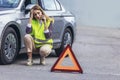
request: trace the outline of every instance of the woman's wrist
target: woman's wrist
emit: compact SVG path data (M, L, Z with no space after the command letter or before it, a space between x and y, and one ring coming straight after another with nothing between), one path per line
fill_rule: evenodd
M30 25L32 21L32 18L30 16L29 23Z
M47 30L48 28L46 22L42 22L44 23L44 30Z

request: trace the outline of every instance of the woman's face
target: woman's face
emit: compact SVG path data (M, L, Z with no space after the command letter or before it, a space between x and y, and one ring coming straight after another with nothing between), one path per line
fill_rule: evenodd
M42 12L39 10L34 10L33 13L34 18L39 20L42 19Z

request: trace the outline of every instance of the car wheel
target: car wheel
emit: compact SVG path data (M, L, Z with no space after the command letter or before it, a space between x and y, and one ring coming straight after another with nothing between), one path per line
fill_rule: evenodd
M68 45L72 46L73 40L73 38L71 30L68 28L66 29L65 29L62 39L61 45L60 48L56 49L55 48L56 54L58 57L59 57L62 52L67 45L70 44Z
M2 39L1 43L1 47L0 58L0 62L3 64L8 64L12 63L15 59L17 55L18 51L18 38L16 33L14 29L10 27L8 27L5 32Z

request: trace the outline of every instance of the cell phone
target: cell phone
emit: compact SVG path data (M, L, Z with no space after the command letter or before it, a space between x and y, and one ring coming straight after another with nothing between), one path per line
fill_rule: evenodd
M44 21L46 20L42 18L42 21Z
M42 19L43 20L41 21L46 22L45 20L47 20L43 17L45 17L43 14Z

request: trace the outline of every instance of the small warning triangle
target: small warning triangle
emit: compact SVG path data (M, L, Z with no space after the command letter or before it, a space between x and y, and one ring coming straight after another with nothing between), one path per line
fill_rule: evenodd
M53 71L61 71L74 72L78 72L83 73L83 71L78 62L70 46L68 44L67 46L63 51L60 56L55 63L51 69L51 73ZM71 60L73 64L73 66L64 66L62 64L61 66L62 62L67 55L68 55L68 56Z

